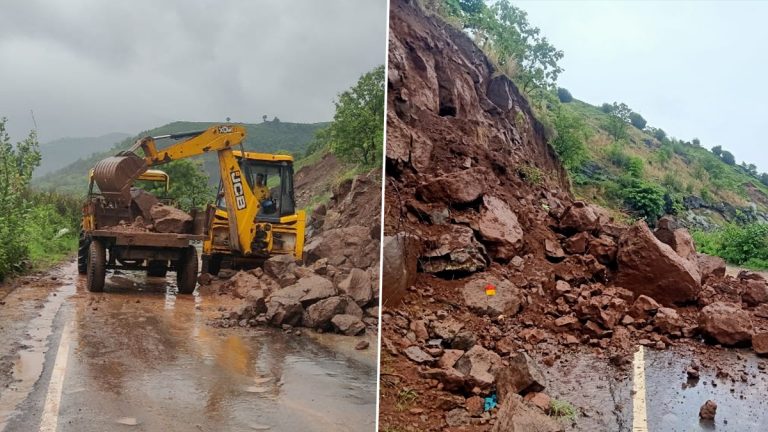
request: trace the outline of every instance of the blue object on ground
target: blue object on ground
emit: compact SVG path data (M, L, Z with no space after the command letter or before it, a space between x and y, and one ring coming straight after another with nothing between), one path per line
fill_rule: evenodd
M497 397L495 393L485 398L484 409L486 412L491 410L497 406Z

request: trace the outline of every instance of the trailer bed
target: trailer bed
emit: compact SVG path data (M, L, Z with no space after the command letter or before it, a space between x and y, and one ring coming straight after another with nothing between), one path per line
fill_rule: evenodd
M191 241L199 241L203 240L205 236L201 234L188 234L166 233L144 232L132 232L104 229L98 229L90 232L92 238L110 239L112 244L120 246L170 247L173 248L183 248L189 246Z

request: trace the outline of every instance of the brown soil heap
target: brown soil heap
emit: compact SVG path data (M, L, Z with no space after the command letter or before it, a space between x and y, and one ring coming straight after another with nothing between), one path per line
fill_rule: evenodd
M573 199L567 176L525 99L507 77L499 73L467 35L405 0L391 1L388 96L382 334L381 427L406 427L421 430L558 430L564 427L547 416L548 388L537 368L553 366L563 353L585 347L623 374L638 343L659 350L682 341L705 338L726 345L749 345L752 335L767 331L765 280L749 273L739 278L726 277L723 260L696 254L689 234L666 221L653 231L642 221L628 227L614 221L607 210ZM499 406L488 411L477 409L477 399L497 395ZM411 407L403 398L403 388L419 394L419 403ZM723 313L740 318L732 326L722 322Z

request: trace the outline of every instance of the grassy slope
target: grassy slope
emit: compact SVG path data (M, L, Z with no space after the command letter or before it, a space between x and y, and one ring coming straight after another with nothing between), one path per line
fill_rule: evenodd
M87 172L98 161L129 147L140 137L151 135L159 135L199 130L204 129L216 123L202 122L174 122L151 130L142 132L136 136L125 139L108 150L92 154L68 165L63 168L35 180L32 184L40 189L77 194L84 194L87 186ZM282 122L278 123L268 122L255 124L244 124L247 130L247 140L245 146L247 150L277 153L290 153L296 155L302 155L317 130L327 123L303 124ZM203 155L204 167L207 172L212 174L211 184L218 184L218 166L215 154Z
M671 159L662 164L658 159L660 142L647 133L627 124L628 141L624 148L625 153L641 158L644 162L644 179L685 196L692 195L700 197L710 195L710 202L726 202L737 207L745 207L750 202L755 202L762 211L766 211L768 207L748 195L746 186L750 184L768 198L768 188L738 166L727 165L705 148L683 144L676 146ZM606 196L606 188L618 177L624 174L623 170L612 164L607 155L609 148L615 140L601 128L609 117L596 107L580 101L575 101L562 105L582 118L593 132L587 144L589 160L595 163L602 169L604 178L593 176L581 177L578 181L574 181L574 190L577 195L614 209L620 209L621 204L612 200ZM722 177L718 181L712 178L705 167L706 162L722 166Z

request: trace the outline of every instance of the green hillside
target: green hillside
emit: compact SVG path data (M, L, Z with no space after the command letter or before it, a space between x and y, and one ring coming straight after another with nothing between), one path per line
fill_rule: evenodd
M62 168L71 163L97 152L101 152L110 149L117 143L129 137L129 135L124 133L112 133L96 137L63 138L40 144L41 160L40 166L35 169L34 173L34 177L39 177Z
M32 184L39 189L78 194L84 194L87 186L87 172L97 161L130 147L139 137L163 135L188 131L202 130L214 124L210 122L175 122L157 128L142 132L135 136L124 139L106 151L97 152L76 161L60 169L36 179ZM288 153L296 155L302 155L313 138L316 130L328 124L326 123L306 124L268 121L256 124L244 124L247 130L246 150L276 153ZM210 174L210 185L218 185L218 165L215 154L208 154L201 157L206 172Z
M569 129L578 130L584 143L582 153L576 161L559 149L569 171L575 193L581 197L636 217L646 217L651 222L663 213L674 214L694 228L711 228L724 222L741 222L764 221L768 210L768 187L761 181L767 176L758 174L754 166L735 164L732 156L726 156L727 150L717 156L696 138L684 140L666 136L664 130L646 125L643 118L626 107L623 114L612 104L605 104L599 108L575 99L562 98L554 110L545 112L542 119L557 129L556 136ZM552 144L557 148L558 141L555 137ZM563 122L562 118L571 119L571 123ZM635 118L634 123L628 119L630 115Z

